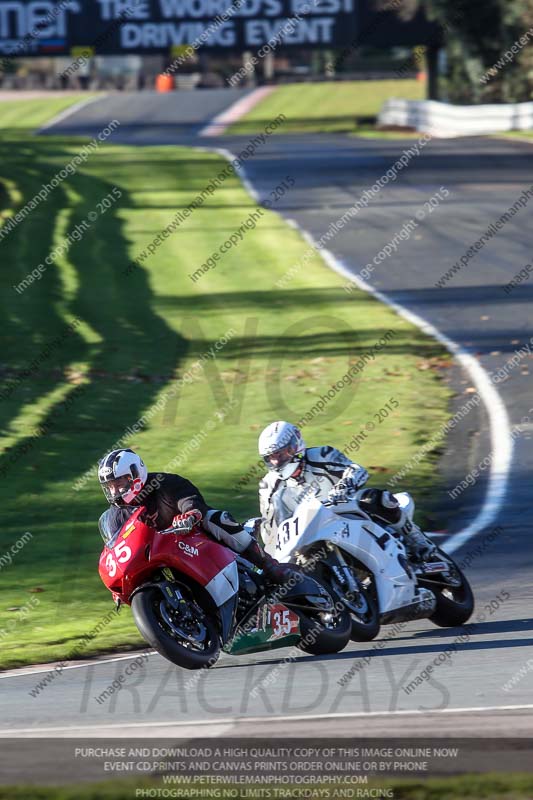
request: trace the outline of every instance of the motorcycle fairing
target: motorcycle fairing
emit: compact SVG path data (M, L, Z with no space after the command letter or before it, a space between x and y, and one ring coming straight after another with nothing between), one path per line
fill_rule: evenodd
M403 564L408 564L403 544L369 519L354 514L342 515L332 510L334 506L326 506L314 497L302 502L297 508L293 516L279 526L276 536L269 539L265 547L267 552L285 564L293 559L298 551L307 549L312 545L320 543L331 543L354 556L374 575L381 614L415 603L417 596L416 579L406 571Z
M170 568L187 576L207 590L219 608L232 598L236 602L238 590L238 574L235 554L209 537L199 529L187 534L161 534L141 521L140 516L143 509L139 508L125 523L110 547L105 546L100 558L99 571L104 584L124 602L128 602L134 588L152 575L155 568Z
M238 655L250 652L258 652L296 645L301 641L300 623L298 615L282 603L262 598L237 627L230 641L225 644L224 651L233 655Z

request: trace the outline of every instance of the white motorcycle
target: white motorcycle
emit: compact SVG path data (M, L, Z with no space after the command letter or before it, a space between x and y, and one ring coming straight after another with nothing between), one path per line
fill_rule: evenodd
M281 524L274 535L264 542L265 550L281 562L297 564L327 584L344 603L352 618L352 640L369 641L377 635L381 625L427 618L440 627L453 627L465 624L474 610L474 599L469 583L451 557L438 548L429 560L415 564L410 561L400 535L386 529L370 519L355 501L335 505L312 498L303 501L291 517Z

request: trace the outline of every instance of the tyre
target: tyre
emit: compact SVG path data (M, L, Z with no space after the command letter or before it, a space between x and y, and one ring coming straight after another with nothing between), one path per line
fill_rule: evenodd
M457 627L465 624L470 618L474 610L474 598L472 590L468 581L460 569L450 556L439 549L438 557L450 563L453 567L451 574L454 583L443 583L439 587L433 582L425 582L420 579L420 585L429 588L434 594L436 598L436 609L429 619L436 625L440 627Z
M349 643L352 629L350 614L344 609L339 610L338 606L335 614L328 613L317 609L316 614L299 612L300 622L301 640L298 647L309 654L318 655L332 654L340 651ZM331 597L332 604L335 604L335 598ZM324 585L329 594L329 589Z
M371 641L376 638L380 630L380 618L377 603L371 591L362 588L358 602L358 608L353 610L353 602L344 601L351 615L351 640L357 642L364 642Z
M358 642L366 642L375 639L380 630L380 616L378 604L373 585L368 576L363 583L356 565L352 563L351 557L344 554L351 576L357 587L357 592L348 597L349 585L346 581L343 585L332 570L328 570L326 583L337 597L341 600L351 616L351 640Z
M194 601L190 600L187 604L186 612L177 613L166 600L161 590L154 587L149 587L138 592L132 599L131 606L134 620L141 635L157 652L176 665L191 670L212 667L220 655L220 647L218 634L214 624Z
M332 588L344 604L351 617L351 637L352 641L361 642L373 641L380 631L380 618L378 606L376 598L371 586L365 586L357 579L358 591L356 595L349 599L342 587L338 586L336 582L332 580Z

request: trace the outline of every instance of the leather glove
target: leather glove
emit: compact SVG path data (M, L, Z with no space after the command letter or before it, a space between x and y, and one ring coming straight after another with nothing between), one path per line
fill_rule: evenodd
M173 518L171 527L181 532L189 532L202 521L203 517L202 513L198 509L194 509L178 515Z
M353 495L357 491L365 485L369 477L368 472L363 468L353 465L346 468L340 480L330 491L328 495L329 502L334 503L347 502Z
M351 495L353 491L351 488L344 485L339 482L329 491L328 496L328 502L335 504L349 501Z
M340 483L344 484L354 490L359 490L367 483L369 476L367 470L357 465L348 466L343 473Z

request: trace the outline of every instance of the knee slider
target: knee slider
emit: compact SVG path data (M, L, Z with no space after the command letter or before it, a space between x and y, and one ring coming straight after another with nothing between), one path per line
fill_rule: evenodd
M208 512L206 519L209 523L213 524L227 533L234 534L242 531L243 529L242 525L236 521L232 515L226 511L213 510Z
M396 498L389 491L373 488L365 490L360 496L359 503L370 516L374 515L390 524L394 524L399 522L401 518L401 508Z

